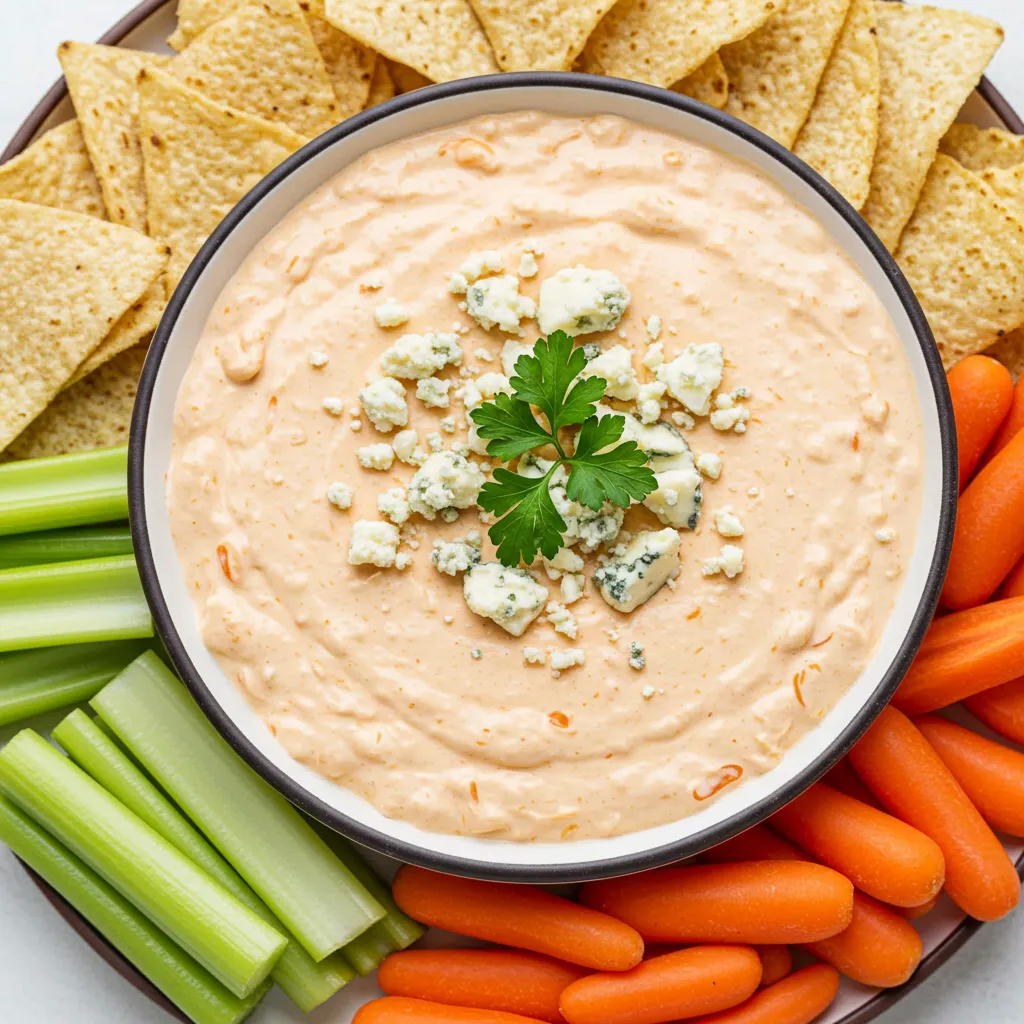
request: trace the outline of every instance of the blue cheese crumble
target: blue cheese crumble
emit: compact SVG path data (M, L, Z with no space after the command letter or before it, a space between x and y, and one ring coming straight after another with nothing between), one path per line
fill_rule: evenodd
M383 353L380 359L381 369L386 376L407 379L428 379L447 366L462 366L463 352L456 334L430 331L422 335L412 333L403 335Z
M463 540L447 541L439 539L434 541L431 562L438 572L454 577L460 573L466 572L481 561L479 547Z
M384 377L372 382L359 392L359 400L368 417L376 429L382 432L389 432L397 426L405 426L408 422L408 408L404 387L396 378Z
M599 331L609 331L617 327L631 300L630 292L616 274L608 270L595 270L579 265L571 268L564 268L541 283L538 319L542 334L547 335L559 329L574 337Z
M723 545L719 555L704 560L702 564L702 575L708 577L723 573L730 579L734 578L744 570L744 554L742 548L734 545Z
M328 500L332 505L341 510L346 510L350 508L352 504L352 492L349 486L341 482L334 482L329 485L326 490L326 496Z
M698 455L695 461L696 467L702 475L713 480L719 479L723 466L721 457L715 453L703 453Z
M555 631L566 636L570 639L577 639L579 634L578 625L574 615L565 605L559 602L551 601L546 604L546 619L553 627Z
M381 305L377 306L374 312L375 319L379 326L386 328L399 326L409 320L409 311L405 306L393 297L388 297Z
M432 408L446 408L450 406L449 392L451 381L434 377L418 379L416 387L416 397L426 406Z
M712 392L721 385L724 362L722 348L718 343L690 344L674 359L657 367L656 378L666 385L669 394L695 415L704 416L710 412Z
M411 512L405 489L401 487L393 487L379 495L377 500L378 510L395 525L401 525L409 519Z
M398 546L400 541L398 529L392 524L380 521L360 520L353 524L348 553L348 562L354 565L369 564L382 568L388 568L395 565Z
M642 531L636 534L627 546L624 552L597 569L593 578L603 599L614 609L628 613L651 598L668 581L678 575L680 539L676 529L667 528L660 531Z
M628 661L629 667L637 671L642 671L646 665L646 658L644 652L645 649L643 645L635 641L631 641L630 645Z
M699 518L702 501L702 477L695 467L692 453L688 450L677 455L651 457L650 467L654 471L657 488L643 499L643 504L653 512L663 524L677 528L696 529Z
M408 491L411 510L432 521L438 512L453 512L455 518L459 510L468 508L475 504L480 491L486 481L479 468L464 457L451 451L442 451L431 455L411 478Z
M533 318L536 314L536 305L533 299L519 293L519 279L513 275L501 275L480 280L471 285L466 294L466 311L486 331L496 326L506 333L521 335L520 320Z
M623 400L631 400L637 397L639 388L629 349L622 345L615 345L587 363L580 376L585 377L599 376L606 380L605 396Z
M466 604L474 614L490 619L513 636L521 636L533 620L539 616L547 603L548 591L527 569L507 567L498 562L486 562L475 565L465 574L463 588Z
M362 447L357 450L357 456L359 463L363 468L380 471L386 471L391 468L395 455L394 450L390 444L382 442Z
M553 676L557 678L564 671L570 668L583 666L585 662L585 652L577 648L566 648L552 651L550 657L550 664Z
M716 531L724 538L733 538L743 536L745 531L741 521L729 505L715 510L713 514Z
M750 414L749 410L738 405L736 401L749 398L749 391L745 388L737 388L733 392L716 396L713 410L710 415L710 423L714 429L725 432L731 430L736 433L742 433L746 432Z

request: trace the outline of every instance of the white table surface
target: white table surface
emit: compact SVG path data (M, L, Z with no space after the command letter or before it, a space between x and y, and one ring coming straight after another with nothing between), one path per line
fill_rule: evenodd
M60 919L5 850L0 853L0 1020L7 1024L162 1024L170 1019L111 971ZM884 1024L1008 1024L1024 1022L1024 908L1005 921L984 927L950 962L882 1018ZM0 148L60 73L55 54L57 44L66 39L93 41L129 10L133 0L0 0ZM1006 29L1007 40L990 68L990 77L1016 108L1024 113L1024 0L930 0L934 5L973 11L999 20ZM330 1024L339 1017L327 1007L315 1014L316 1024ZM261 1024L283 1019L271 1006L260 1014Z

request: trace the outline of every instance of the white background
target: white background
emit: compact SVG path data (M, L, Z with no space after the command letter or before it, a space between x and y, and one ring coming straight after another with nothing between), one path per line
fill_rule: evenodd
M111 971L59 918L4 849L0 854L0 1020L7 1024L161 1024L169 1019ZM985 927L954 959L882 1019L884 1024L1008 1024L1024 1020L1024 908L1008 920ZM128 11L132 0L0 0L0 149L59 73L54 49L63 39L93 41ZM1007 40L990 68L990 78L1018 110L1024 113L1024 0L930 0L934 5L968 10L998 19L1006 29ZM340 1017L325 1008L315 1015L316 1024L329 1024ZM263 1022L276 1015L272 1010L259 1016Z

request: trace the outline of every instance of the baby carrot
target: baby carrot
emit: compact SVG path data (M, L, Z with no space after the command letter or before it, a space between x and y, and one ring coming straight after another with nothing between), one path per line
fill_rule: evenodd
M989 825L994 829L1019 837L1024 836L1024 755L938 716L928 715L918 719L915 723L949 769L953 776Z
M769 987L762 989L746 1002L725 1011L691 1020L688 1024L811 1024L835 999L839 986L839 976L835 969L827 965L817 964L805 968Z
M701 856L704 861L717 864L765 860L804 860L808 861L812 859L764 824L754 826L734 837L721 843L706 851Z
M1013 401L1009 412L992 442L986 457L990 459L1004 448L1024 426L1024 375L1018 380L1014 390Z
M942 888L945 872L943 855L936 843L917 829L882 811L862 803L822 783L817 783L776 813L770 821L773 826L820 861L845 875L862 891L882 901L900 906L917 906L936 895Z
M888 706L849 754L855 769L890 811L932 837L943 851L946 864L946 891L965 913L980 920L994 920L1007 914L1020 900L1021 884L1006 851L924 736L903 713Z
M619 878L586 883L580 891L580 902L631 924L648 940L684 943L705 942L779 944L814 941L834 935L848 926L852 912L853 886L844 876L824 866L808 862L766 861L665 868Z
M460 1007L418 999L395 996L388 996L370 1001L359 1008L352 1020L352 1024L539 1024L538 1020L517 1014L487 1009Z
M558 1008L560 995L565 988L588 973L586 969L530 952L498 949L438 949L434 950L408 950L391 954L379 966L377 979L380 987L387 995L411 997L440 1003L515 1013L555 1024L565 1024Z
M569 1024L655 1024L715 1012L742 1003L757 990L762 974L761 962L755 951L748 946L695 946L646 961L627 972L604 972L590 975L575 982L561 994L560 1012Z
M1000 599L1019 598L1024 596L1024 557L1014 567L1007 576L997 592L996 597Z
M988 600L1024 553L1024 432L1019 432L1008 444L982 468L960 496L951 555L941 597L944 606L955 610L972 607Z
M960 644L984 635L992 636L1024 623L1024 597L1012 596L961 611L947 614L933 620L927 631L919 652L919 656L926 656L952 645Z
M942 898L940 893L927 902L916 907L900 908L899 907L893 908L895 912L908 921L915 921L925 916L933 910Z
M762 967L761 987L771 986L788 975L792 970L792 955L788 946L782 945L759 945L754 948L761 959Z
M959 488L962 490L1007 416L1013 403L1014 391L1012 378L1007 368L990 356L972 355L961 360L948 372L947 377L954 413L957 441L959 468Z
M463 879L406 864L397 872L393 884L393 897L403 911L420 922L461 934L540 953L599 970L625 970L638 964L643 955L643 939L630 925L536 887Z
M822 781L843 793L870 806L880 808L877 800L853 769L848 760L845 756L823 776Z
M1024 676L965 699L964 704L971 713L991 729L1013 742L1024 744Z

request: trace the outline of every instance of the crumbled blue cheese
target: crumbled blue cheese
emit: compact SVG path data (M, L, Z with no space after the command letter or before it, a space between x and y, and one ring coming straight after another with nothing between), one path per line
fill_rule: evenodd
M396 554L394 565L398 570L403 570L409 566L412 562L412 556L407 552L400 552Z
M734 405L726 408L717 408L712 410L709 418L712 428L724 432L732 431L741 434L746 432L751 413L743 407Z
M624 400L631 400L637 397L639 388L629 349L622 345L615 345L587 363L580 376L585 377L599 376L606 380L605 396Z
M454 272L449 276L448 283L448 292L455 295L465 294L468 289L469 282L466 276L460 272Z
M743 536L745 531L741 521L730 506L725 506L714 511L713 516L716 531L724 538L733 538Z
M396 378L384 377L372 382L359 392L359 400L364 410L376 429L383 432L389 432L397 426L405 426L408 422L408 408L404 387Z
M646 665L646 659L644 653L644 645L632 640L630 645L628 661L629 667L637 671L643 670Z
M344 405L343 400L339 397L329 396L322 399L322 408L329 414L336 417L340 417L344 410Z
M434 453L441 451L443 447L443 439L440 433L436 431L427 434L425 439L427 443L429 450Z
M551 601L546 604L546 617L548 622L552 624L554 630L572 639L577 639L579 632L577 622L572 612L562 603Z
M350 508L352 504L352 492L349 486L341 482L334 482L329 485L326 490L326 496L329 502L339 509L346 510Z
M566 648L552 651L550 657L550 664L553 676L558 677L564 670L585 665L585 652L577 648Z
M695 467L692 453L688 450L678 455L651 457L650 467L654 471L657 488L643 499L643 504L653 512L663 524L677 528L696 529L702 502L702 477Z
M389 297L380 305L375 308L374 315L377 323L382 327L387 328L399 326L409 320L409 311L405 306L393 297Z
M654 687L648 684L644 686L641 692L641 695L644 700L651 700L657 691Z
M481 558L479 548L465 541L447 541L439 539L434 541L431 561L438 572L454 577L459 573L467 571L480 562Z
M455 420L453 416L448 416L441 419L439 423L440 430L450 434L455 432Z
M566 546L577 545L587 554L603 543L610 544L615 540L621 528L625 510L606 501L598 512L578 502L569 500L566 491L567 472L563 466L557 469L550 479L549 488L553 503L566 524L563 541Z
M382 273L378 272L372 272L359 285L361 291L376 291L384 288L384 278Z
M515 375L515 365L521 355L532 355L534 346L508 339L503 345L500 356L503 371L506 377L511 377Z
M530 665L545 665L547 658L547 652L542 648L527 646L523 648L523 659L525 664Z
M381 471L390 469L395 457L394 449L390 444L382 442L362 447L357 450L357 456L359 463L363 468Z
M472 284L467 291L467 312L486 331L496 326L507 333L521 335L520 321L536 316L536 304L533 299L519 293L519 279L513 274L482 279Z
M712 392L720 386L724 367L724 359L721 346L715 342L703 344L689 344L682 353L670 362L663 364L656 369L657 379L666 384L668 393L693 414L701 416L707 415L710 410Z
M612 330L617 327L631 300L630 293L617 275L608 270L595 270L579 265L571 268L564 268L541 283L538 319L542 334L546 335L561 329L571 336Z
M483 250L472 254L465 260L458 270L470 283L488 274L497 274L504 270L505 266L504 259L500 252L493 250Z
M563 605L570 605L583 598L585 591L585 575L581 573L568 573L562 576L560 583L560 594Z
M520 257L518 268L518 273L520 277L529 279L537 275L538 271L538 266L536 256L532 251L525 251Z
M673 411L670 417L673 423L678 427L685 430L692 430L695 426L695 419L687 413L682 411Z
M697 456L695 463L696 467L702 475L711 479L716 480L720 477L722 470L722 459L718 454L706 452Z
M479 660L482 659L482 650L479 648L473 648L470 652L471 657L475 660Z
M875 536L876 541L882 544L890 544L895 538L896 534L894 530L890 528L883 528L876 531Z
M624 612L630 612L653 596L671 578L678 574L680 539L676 529L667 528L660 531L640 531L633 538L623 554L597 569L593 578L603 599L614 609Z
M662 326L662 321L660 317L656 315L652 315L648 317L645 325L648 337L652 343L657 342L661 332Z
M730 579L735 577L744 570L743 548L733 545L723 545L719 555L704 560L702 567L702 575L708 577L723 573Z
M383 568L392 567L395 563L399 539L399 530L393 525L382 521L360 520L353 524L349 547L348 562L353 565L370 564Z
M660 418L664 404L663 400L667 389L665 384L657 381L640 384L636 396L636 402L637 414L641 422L646 425L654 423Z
M669 424L661 421L646 425L630 414L619 412L599 402L595 408L595 413L599 418L609 415L618 415L624 418L624 426L620 441L634 441L640 449L646 452L652 457L664 457L688 454L690 450L686 440L679 431Z
M410 465L421 466L426 460L428 456L426 451L419 444L419 438L416 430L410 428L397 433L393 439L392 446L398 459L402 462Z
M435 518L436 513L449 510L457 511L474 505L485 482L484 476L476 466L464 457L451 451L442 451L431 455L412 477L409 486L409 499L412 510L431 520Z
M307 355L307 361L310 366L315 369L321 369L327 365L329 358L327 354L320 350L312 350Z
M566 573L578 573L584 569L584 560L576 553L567 547L562 547L552 560L542 556L542 562L548 578L552 580L558 580ZM529 476L533 473L521 473L520 475Z
M650 345L642 360L644 366L651 370L655 370L665 362L663 343L658 342Z
M464 597L470 610L478 615L491 619L513 636L520 636L544 608L548 598L548 591L528 570L515 567L507 567L498 562L487 562L474 565L464 576Z
M450 405L449 392L451 384L449 380L432 377L418 379L416 387L416 396L425 406L435 408L446 408Z
M405 489L401 487L393 487L378 495L377 503L379 511L394 524L401 525L409 519L411 512Z
M463 361L463 352L456 334L430 331L422 335L412 333L403 335L381 355L380 364L384 374L393 378L414 379L429 378L447 366L460 366Z

